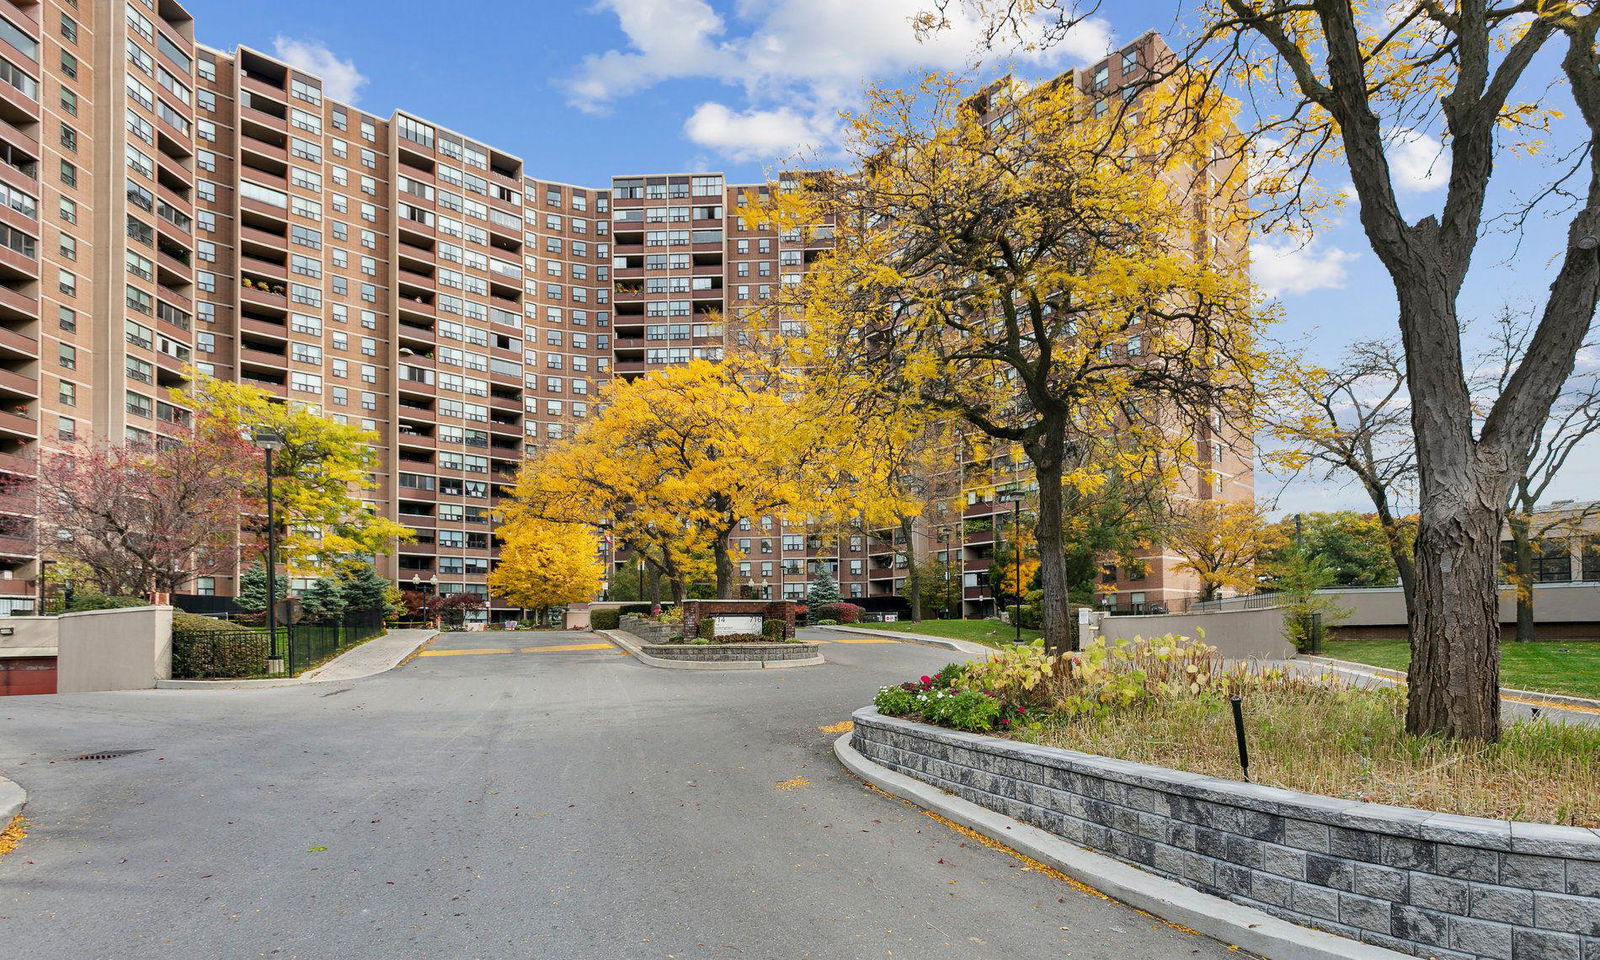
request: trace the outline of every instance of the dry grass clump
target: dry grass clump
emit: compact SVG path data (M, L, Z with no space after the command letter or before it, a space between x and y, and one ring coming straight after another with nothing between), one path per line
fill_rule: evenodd
M1027 723L1010 727L1009 735L1032 742L1232 779L1241 778L1228 696L1242 696L1254 782L1320 795L1474 816L1595 827L1600 825L1600 728L1542 720L1511 723L1500 742L1489 745L1410 736L1404 732L1404 692L1394 688L1356 689L1331 677L1319 679L1238 665L1225 668L1213 649L1175 636L1110 649L1092 648L1075 657L1047 658L1038 651L1003 656L973 670L978 677L994 681L999 696L1031 702Z

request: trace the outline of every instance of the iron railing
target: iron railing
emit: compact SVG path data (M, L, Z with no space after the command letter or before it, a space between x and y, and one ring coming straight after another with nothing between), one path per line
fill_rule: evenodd
M359 643L382 633L384 628L383 610L350 611L338 618L322 622L303 622L277 628L270 636L266 630L241 626L223 629L195 631L174 630L172 674L175 679L256 678L294 677Z

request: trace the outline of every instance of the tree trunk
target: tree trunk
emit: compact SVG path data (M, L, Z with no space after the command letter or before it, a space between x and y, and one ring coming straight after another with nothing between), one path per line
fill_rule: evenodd
M735 599L736 576L735 567L729 546L728 535L731 530L718 535L713 542L713 552L715 564L715 585L717 597L724 600Z
M922 571L915 550L913 535L913 519L902 515L900 519L900 528L906 542L906 549L908 560L908 574L907 587L910 597L912 622L921 622L923 618L921 581Z
M1028 444L1027 452L1034 463L1038 485L1039 507L1036 535L1041 566L1041 584L1043 591L1041 606L1044 646L1050 654L1078 650L1078 639L1068 597L1069 587L1063 537L1063 483L1062 472L1064 440L1061 428L1051 430L1046 428L1042 441Z
M1456 739L1494 741L1500 736L1498 583L1499 549L1503 495L1481 496L1470 474L1453 486L1434 480L1432 490L1424 493L1416 549L1416 604L1410 620L1412 658L1408 674L1407 731L1414 734L1437 734Z

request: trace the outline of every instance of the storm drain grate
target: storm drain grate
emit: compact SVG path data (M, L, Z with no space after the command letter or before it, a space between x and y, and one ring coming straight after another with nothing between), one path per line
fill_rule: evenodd
M85 754L69 757L68 761L97 761L114 759L149 751L145 749L129 749L111 750Z

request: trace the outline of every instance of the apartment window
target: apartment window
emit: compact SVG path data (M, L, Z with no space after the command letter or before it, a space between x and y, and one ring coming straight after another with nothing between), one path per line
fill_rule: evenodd
M64 233L59 235L58 252L61 258L70 261L77 261L77 242L75 238ZM14 232L7 228L7 233ZM31 242L27 245L31 247Z
M75 439L75 422L72 418L61 416L57 416L57 429L58 439L65 441L71 441Z
M67 332L75 332L77 328L76 321L76 313L73 309L63 306L58 306L58 325L61 330Z
M60 270L58 276L58 289L61 294L68 296L76 296L77 280L76 275L70 271L64 270Z
M62 85L59 91L59 100L61 109L67 113L74 116L78 115L78 98L76 93Z
M148 418L152 416L153 406L150 398L129 390L126 394L125 410L128 414Z
M319 375L297 371L290 373L290 385L294 391L320 394L322 389L322 380Z
M76 130L70 126L65 124L61 124L59 132L59 141L62 148L67 151L75 153L78 145L78 136Z
M148 362L129 355L125 360L125 371L128 378L138 382L149 384L153 382L153 366Z
M64 369L76 369L76 348L70 344L58 344L58 363Z
M60 70L63 75L71 79L77 79L78 75L78 62L76 57L63 49L60 56Z
M313 105L320 105L322 101L322 92L319 88L302 79L296 77L291 79L290 92L292 96Z

